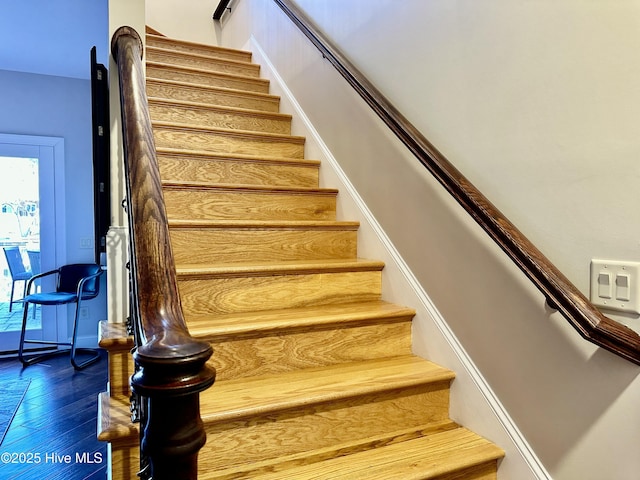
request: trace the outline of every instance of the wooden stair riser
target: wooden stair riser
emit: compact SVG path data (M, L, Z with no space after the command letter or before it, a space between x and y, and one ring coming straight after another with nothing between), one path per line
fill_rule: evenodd
M279 111L280 98L278 97L262 93L249 92L224 88L209 87L201 85L193 85L185 83L173 82L156 79L147 78L146 90L149 97L166 98L181 101L187 101L213 105L249 109L275 113Z
M315 305L324 305L365 301L377 301L381 294L381 272L366 271L361 272L317 273L290 275L280 275L215 278L187 278L178 276L179 289L185 315L218 314L236 313L263 310L291 308Z
M259 65L245 62L231 61L208 56L188 54L150 47L146 49L146 57L149 62L162 63L170 65L194 68L220 73L259 78L260 74L260 69Z
M173 50L171 51L209 56L227 60L245 62L251 62L252 55L251 52L224 48L215 46L210 46L184 41L176 40L166 37L155 35L146 35L146 46Z
M335 194L317 193L310 193L291 195L286 192L254 191L223 189L206 189L165 187L163 191L168 217L172 219L199 220L240 220L335 220L336 210L336 199Z
M298 188L317 188L319 184L319 165L310 161L304 162L267 160L218 156L195 155L158 152L158 159L161 177L174 182L178 181L187 182L205 182L211 184L228 184L287 187Z
M214 87L242 90L250 92L269 94L269 81L264 79L227 74L220 73L191 68L167 65L158 63L148 62L146 65L146 72L147 78L180 82L184 82Z
M109 351L108 359L109 367L109 390L111 395L129 395L131 390L129 383L130 377L134 371L134 364L130 349L125 351Z
M136 474L140 471L139 438L139 423L131 423L131 416L129 395L110 396L106 393L101 393L98 399L98 429L97 434L99 441L110 442L110 460L111 478L115 480L136 478Z
M108 352L109 392L111 396L129 396L130 392L129 381L130 376L134 370L133 366L134 364L131 352L133 345L133 337L128 335L125 323L110 323L106 321L99 321L98 346Z
M139 442L136 437L134 440L125 442L112 442L110 446L110 460L111 474L108 478L115 480L135 479L139 478L137 474L141 471L140 462Z
M377 322L337 325L332 328L300 329L257 336L235 336L219 338L208 336L200 337L212 343L215 354L209 362L217 371L216 382L262 375L269 375L302 369L389 357L396 355L407 355L411 353L411 316L399 321L381 323Z
M303 229L271 228L205 228L170 228L171 241L176 265L208 265L218 263L284 261L330 259L355 259L357 251L357 231L353 228L343 230L312 228Z
M352 442L394 430L406 429L427 423L445 420L448 416L449 390L448 382L408 388L400 395L395 392L386 392L327 403L310 405L305 408L266 414L262 418L256 417L217 424L209 423L203 415L207 436L207 443L200 455L200 466L205 470L223 469L322 448L341 443Z
M170 102L153 98L148 101L152 121L171 122L191 125L197 127L203 125L210 127L245 130L257 132L290 135L291 131L291 120L290 116L232 109L228 108Z
M250 155L259 155L271 157L278 157L304 159L304 139L300 137L259 134L249 132L228 130L186 128L165 124L156 123L153 127L154 138L156 146L160 148L168 148L207 151L215 153Z

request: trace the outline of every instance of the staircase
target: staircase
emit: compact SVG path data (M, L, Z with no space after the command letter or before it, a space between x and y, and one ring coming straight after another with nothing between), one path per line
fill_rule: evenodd
M211 362L217 371L216 384L200 396L201 414L207 433L207 443L199 455L199 479L441 479L493 480L503 452L494 445L448 419L449 389L454 373L411 354L412 309L381 300L381 262L357 258L357 222L336 220L336 190L318 186L319 161L304 159L304 138L290 135L291 116L279 113L279 99L268 94L269 82L259 77L259 66L251 63L250 53L188 43L147 34L147 88L182 303L191 335L211 342L215 350ZM132 342L120 324L101 324L100 345L109 351L110 389L100 396L99 439L110 442L112 479L134 478L138 468L138 425L130 422L128 378L133 371L130 353Z

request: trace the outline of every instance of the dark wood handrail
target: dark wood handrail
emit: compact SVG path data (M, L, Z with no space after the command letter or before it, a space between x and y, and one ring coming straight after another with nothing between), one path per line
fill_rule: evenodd
M348 59L318 27L290 0L273 0L367 103L427 169L476 221L527 276L545 296L549 305L560 312L585 339L630 361L640 365L640 335L627 327L605 316L456 168L416 129Z
M141 440L141 452L148 462L153 479L197 479L197 453L207 440L199 413L199 393L213 384L216 372L205 365L213 352L209 343L197 340L190 336L184 319L177 287L177 278L169 236L167 217L162 194L160 176L148 107L142 58L143 46L139 34L131 27L121 27L113 34L111 46L113 56L117 62L119 74L130 243L131 288L134 292L133 299L137 312L134 319L140 339L133 355L138 369L131 379L132 390L141 397L145 414L142 419Z
M213 19L216 20L220 20L225 11L228 7L230 0L220 0L216 9L213 14Z

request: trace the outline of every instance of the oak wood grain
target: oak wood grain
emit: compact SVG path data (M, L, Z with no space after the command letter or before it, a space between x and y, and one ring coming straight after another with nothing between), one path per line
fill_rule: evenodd
M221 186L179 185L174 183L164 185L163 192L169 219L204 219L227 220L241 219L264 220L309 220L334 221L336 216L336 192L331 190L309 189L278 189L271 187L249 189L244 186Z
M291 116L283 114L204 104L184 101L168 100L155 97L149 97L149 108L152 121L187 124L196 126L200 125L228 129L237 129L249 131L290 135L291 131Z
M191 183L201 182L211 184L245 185L314 188L319 188L319 161L237 155L231 155L171 149L158 149L158 159L161 176L170 183Z
M300 159L304 159L304 137L253 132L249 131L208 127L195 127L188 125L163 122L154 122L153 127L154 140L158 147L165 148L171 148L186 149L224 153L273 156Z
M200 470L200 478L205 479L230 480L240 480L253 478L260 474L279 472L280 475L287 476L289 470L295 467L319 462L381 447L428 435L437 432L443 432L459 427L449 420L445 420L407 429L391 431L381 435L372 436L352 441L331 445L333 446L303 452L299 454L282 455L276 458L214 471ZM342 471L341 476L345 476L348 472Z
M203 70L221 73L226 73L250 77L259 78L260 72L260 66L249 62L234 60L230 60L213 56L194 53L180 52L176 52L170 49L148 46L146 52L147 57L150 62L162 63L179 66L196 67Z
M133 337L127 334L125 323L110 323L102 320L99 324L98 346L108 351L109 388L108 389L109 394L113 396L130 395L129 379L133 369L133 359L131 355L131 350L134 346Z
M337 367L332 366L287 373L239 382L229 381L219 383L216 397L206 401L202 413L208 434L208 441L220 445L219 449L207 456L206 464L218 468L265 460L274 456L294 454L381 434L386 431L403 429L429 422L447 420L450 373L438 367L431 369L424 362L411 362L412 357L406 357L404 362L397 358L386 361L381 360ZM276 378L280 387L276 390L269 386ZM396 394L399 388L403 388L403 395ZM378 421L366 421L374 418Z
M120 85L125 163L124 168L126 185L132 298L134 306L132 317L137 334L134 358L138 368L131 378L131 386L135 393L143 398L144 409L140 409L145 428L140 443L142 453L148 461L152 474L156 480L193 477L197 476L197 453L206 441L198 409L198 393L214 384L215 371L205 364L212 353L211 345L190 336L181 310L174 264L169 238L166 211L162 198L162 190L145 90L144 68L142 62L142 42L139 34L129 27L121 27L114 34L112 41L112 53L117 62Z
M411 353L411 322L409 321L393 323L373 323L369 324L345 322L341 325L334 325L329 328L311 328L307 330L290 330L270 335L229 338L225 336L209 340L213 346L216 353L210 361L210 365L216 369L220 381L274 374L315 367L341 364ZM324 347L321 351L316 346L321 343ZM380 338L386 339L381 343Z
M147 76L156 79L187 82L214 87L220 87L234 89L240 89L253 92L268 94L270 82L265 79L231 74L190 67L180 66L148 61L146 65Z
M203 55L231 60L246 62L251 62L252 54L248 51L232 49L218 46L201 44L184 40L175 39L164 36L153 34L146 34L146 45L160 48L169 49L175 52L182 52Z
M419 478L431 468L430 460L420 457L420 475L412 471L413 457L387 454L397 444L424 450L441 434L462 431L448 418L450 371L411 355L411 323L415 310L381 301L383 261L357 259L357 222L336 222L336 190L318 188L318 163L304 159L304 139L276 132L256 135L250 131L276 128L262 123L275 117L264 112L278 104L274 97L200 85L207 79L234 80L234 88L255 88L244 76L206 73L201 67L170 67L149 61L147 87L156 89L154 136L159 159L153 182L161 175L165 212L157 215L168 226L170 251L175 261L181 312L191 338L215 347L216 353L208 364L220 372L215 386L200 397L203 424L208 440L197 467L202 478L245 479L270 475L274 478L306 478L324 478L325 466L337 478L358 478L360 466L382 450L383 463L395 462L406 478ZM493 480L500 451L477 436L458 435L447 447L438 479ZM136 428L128 422L127 393L121 385L115 394L103 398L105 413L103 434L114 446L114 470L128 476L127 455L137 460ZM189 43L174 48L166 39L157 39L164 60L185 58L187 64L208 53ZM163 416L169 424L181 423L177 414L178 403L174 400L163 403ZM116 356L128 342L112 330L106 344ZM268 101L255 111L233 102ZM132 367L118 358L113 367L120 372ZM354 468L331 462L354 457ZM178 81L161 79L167 72L178 73ZM224 103L234 108L218 108Z
M459 428L454 430L443 432L409 441L309 465L287 471L287 479L302 480L340 478L351 480L405 480L410 479L487 480L496 478L497 461L504 456L504 452L482 438L463 428ZM282 478L279 473L253 476L257 480L273 480ZM460 448L465 454L455 455L456 448Z
M177 265L194 264L204 265L217 263L282 261L332 259L355 259L357 254L357 233L358 223L322 222L313 223L309 222L282 222L258 222L253 225L249 223L219 222L214 223L170 222L170 233L175 259Z
M165 80L147 76L147 92L150 97L167 98L178 100L195 102L271 112L279 112L280 98L276 96L257 92L197 84L188 82Z
M225 276L200 274L179 277L179 285L184 310L187 315L208 314L221 314L273 309L370 301L379 300L381 295L381 271L323 272L310 273L306 272L280 273L274 270L270 273L266 272L259 272L252 276L249 272L242 275Z

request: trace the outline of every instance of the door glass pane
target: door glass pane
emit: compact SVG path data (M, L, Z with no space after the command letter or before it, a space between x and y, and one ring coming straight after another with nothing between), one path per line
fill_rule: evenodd
M0 157L0 199L0 247L7 252L0 252L0 334L20 331L22 319L22 303L14 303L23 297L27 281L30 276L40 271L40 219L39 196L39 158L9 157ZM35 315L29 314L28 329L37 331L41 329L40 308L31 307ZM14 350L18 345L10 345L0 342L0 350Z

